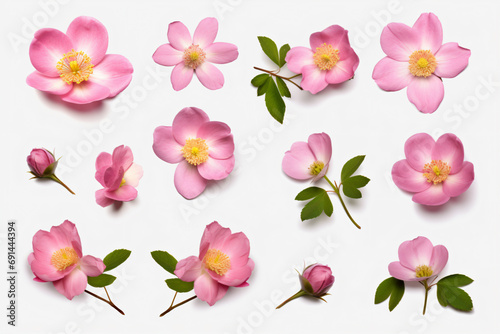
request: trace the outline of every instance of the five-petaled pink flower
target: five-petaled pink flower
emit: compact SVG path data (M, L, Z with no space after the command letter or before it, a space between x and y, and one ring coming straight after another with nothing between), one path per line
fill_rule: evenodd
M248 286L247 282L254 268L254 262L249 258L250 246L249 240L243 232L231 233L231 229L221 227L216 221L206 226L204 233L201 240L199 256L191 256L178 262L174 273L182 280L188 282L194 282L194 290L197 297L212 306L225 295L229 287L243 287Z
M78 104L83 104L114 97L128 86L132 78L133 67L125 57L115 54L106 54L108 43L108 33L103 24L91 17L81 16L72 21L66 33L50 28L44 28L37 31L30 46L29 53L31 62L36 70L27 77L27 84L34 88L51 94L60 95L63 101Z
M412 27L399 23L391 23L384 28L381 35L381 47L387 56L378 62L374 69L372 77L381 89L388 91L397 91L407 87L407 97L422 113L432 113L437 109L444 97L444 87L441 78L453 78L463 71L467 66L471 51L461 47L456 43L443 43L443 33L441 24L437 16L432 13L423 13Z
M337 25L333 25L320 32L313 33L310 37L310 48L304 47L295 47L288 51L285 59L287 63L287 67L293 72L302 74L301 87L315 94L323 90L330 84L338 84L353 78L355 71L359 64L359 58L350 45L348 37L348 31Z
M388 268L390 275L400 280L407 281L424 281L431 277L437 276L444 268L448 260L448 250L442 245L433 246L430 240L421 236L412 240L403 242L399 247L398 254L400 260L390 263Z
M133 155L131 149L126 146L122 145L115 148L112 155L106 152L102 152L97 158L96 163L96 171L95 178L104 188L97 191L95 195L97 203L103 207L109 206L116 201L120 202L131 201L137 197L137 192L136 188L143 175L143 170L141 166L133 162Z
M38 282L53 282L54 287L62 294L71 300L75 296L82 294L86 288L87 284L87 276L93 277L101 275L106 267L101 259L88 255L82 256L82 247L79 235L75 225L66 219L61 225L52 227L50 231L51 232L40 230L33 236L33 251L28 257L28 261L32 271L35 276L34 280Z
M459 138L453 134L444 134L436 141L429 135L425 133L419 133L411 137L406 141L404 149L406 158L395 163L392 169L392 178L396 185L402 190L415 193L412 198L415 203L434 206L445 204L451 197L457 197L469 188L474 179L474 167L472 163L464 161L464 152L463 145Z
M160 46L153 55L153 60L157 63L164 66L175 66L171 74L171 80L174 90L179 91L186 87L190 82L194 72L205 87L212 90L219 89L223 86L224 82L223 74L212 64L225 64L234 61L238 56L238 52L237 48L234 44L218 42L214 43L218 30L218 21L214 18L205 18L198 25L192 38L187 28L183 23L178 21L170 23L167 34L169 43Z
M332 153L331 139L327 133L317 133L309 136L308 142L295 142L292 146L290 150L286 152L282 162L282 170L290 177L300 180L312 179L314 181L321 179L326 173L328 169Z
M208 180L221 180L227 177L233 169L235 161L234 154L234 142L230 127L222 122L210 121L208 116L203 110L193 107L188 107L181 110L174 119L172 126L160 126L155 129L153 149L156 155L161 159L172 164L179 163L175 171L174 182L177 191L187 199L192 199L198 196L205 190Z

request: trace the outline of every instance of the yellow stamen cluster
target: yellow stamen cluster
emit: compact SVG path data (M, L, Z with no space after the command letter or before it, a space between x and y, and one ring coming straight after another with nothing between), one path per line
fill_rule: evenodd
M73 49L72 51L63 55L63 56L56 65L58 71L62 80L69 84L75 83L78 84L89 79L89 75L93 73L93 65L90 58L82 51L77 52Z
M437 62L435 57L430 50L419 50L414 52L410 56L409 61L409 65L408 67L411 74L418 77L427 77L433 74L437 66Z
M425 164L423 170L424 171L423 175L427 178L427 182L431 183L436 184L440 183L446 180L451 170L451 168L447 163L440 160L432 160L431 163Z
M191 45L184 51L183 60L185 65L192 68L193 69L195 69L202 64L203 64L206 58L206 53L197 45Z
M324 167L324 163L320 161L316 161L310 165L308 169L310 174L316 176L320 174L320 173Z
M209 148L204 139L198 138L194 139L186 139L186 143L182 149L183 155L187 162L195 166L196 166L207 161L209 156Z
M57 250L53 253L51 259L51 263L58 271L62 271L78 262L79 258L76 252L73 248L68 247Z
M213 271L219 275L224 275L231 267L231 262L228 256L224 253L219 250L215 249L208 249L208 250L204 257L203 261L205 264L206 268Z
M313 56L314 62L320 70L331 70L336 64L340 58L338 49L333 49L332 45L324 43L324 44L316 48L316 51Z
M421 265L416 268L416 277L420 278L423 277L430 277L433 273L433 272L432 268L426 265Z

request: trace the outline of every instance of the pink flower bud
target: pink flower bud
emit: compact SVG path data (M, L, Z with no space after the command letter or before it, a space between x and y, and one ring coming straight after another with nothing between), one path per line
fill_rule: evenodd
M331 270L328 266L319 264L315 264L306 268L300 278L302 289L306 292L314 296L319 297L324 296L330 289L334 282L334 277Z
M52 153L51 153L45 149L33 149L30 154L27 158L27 162L30 169L33 174L37 177L41 177L53 174L55 166L52 168L46 169L50 166L55 162L55 159Z

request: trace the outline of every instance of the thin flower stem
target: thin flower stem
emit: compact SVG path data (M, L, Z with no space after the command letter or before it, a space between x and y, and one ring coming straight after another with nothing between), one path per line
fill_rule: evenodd
M286 300L278 306L277 305L276 309L279 309L286 304L291 301L295 299L305 295L306 294L302 289L295 294Z
M428 286L427 281L426 279L423 284L425 289L425 295L423 311L423 315L425 315L426 311L427 302L428 298L428 293L431 287L432 286Z
M324 177L326 181L330 184L334 191L338 196L341 203L347 215L353 224L359 229L361 229L361 226L357 224L351 215L346 206L340 193L340 187L341 183L338 187L335 183L335 185L330 181L326 175Z
M299 85L290 79L297 77L301 75L302 74L298 74L291 77L285 77L277 74L272 71L266 70L258 67L254 67L254 69L261 71L262 71L276 77L278 77L291 83L301 90L303 90L303 88Z
M65 184L54 174L52 174L49 178L55 181L60 184L68 190L71 194L75 195L75 193Z
M109 297L109 293L108 295L106 288L105 290L107 295L109 299L110 300L107 300L87 290L85 290L85 292L98 299L105 302L111 306L120 313L120 314L125 315L123 311L114 304Z
M174 309L190 301L194 300L194 299L198 297L196 295L191 297L190 298L183 301L175 305L173 305L173 301L174 301L177 294L177 292L174 296L174 298L170 307L165 311L161 314L160 313L160 317L162 317Z

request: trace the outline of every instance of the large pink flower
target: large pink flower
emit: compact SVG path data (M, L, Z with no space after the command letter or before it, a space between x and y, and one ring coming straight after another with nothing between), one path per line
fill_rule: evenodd
M439 275L445 266L448 260L448 250L442 245L433 246L429 239L420 236L412 240L403 242L399 247L398 253L399 257L399 261L390 263L388 268L390 275L400 280L407 281L424 281L431 277Z
M212 90L219 89L223 86L224 82L223 74L212 64L223 64L233 62L238 56L238 52L237 48L234 44L218 42L214 43L218 30L218 21L214 18L205 18L198 25L192 38L187 28L183 23L178 21L170 23L167 34L169 43L160 46L153 55L153 60L157 63L164 66L175 66L171 75L171 80L174 90L179 91L186 87L190 82L194 72L205 87Z
M217 222L213 222L206 227L201 240L199 256L191 256L178 262L174 273L182 280L188 282L194 282L194 288L196 296L200 299L207 302L211 306L225 295L229 287L243 287L248 286L247 282L254 268L254 262L249 258L250 246L249 241L245 234L241 232L232 234L230 229L221 227Z
M103 207L113 204L115 201L122 202L134 200L137 196L137 192L136 188L143 175L143 170L141 166L133 162L133 155L131 149L126 146L122 145L114 149L112 155L106 152L102 152L97 158L96 163L96 171L95 178L104 188L97 191L95 195L97 203Z
M124 56L113 54L106 54L108 43L108 33L103 24L91 17L81 16L72 21L66 33L50 28L44 28L37 31L30 46L29 53L31 62L36 70L27 77L27 84L34 88L51 94L60 95L63 101L78 104L83 104L114 97L128 86L132 78L133 69L131 64Z
M452 197L457 197L469 188L474 179L474 167L472 163L464 161L464 151L462 142L453 134L444 134L435 142L431 136L425 133L419 133L411 137L406 141L404 149L406 158L395 163L392 169L392 178L396 185L402 190L415 193L413 197L413 201L420 204L435 206L444 204Z
M28 261L35 276L34 280L38 282L53 282L54 287L62 294L71 300L75 296L83 293L87 285L87 276L93 277L101 275L106 267L102 260L89 255L82 256L82 247L79 235L75 225L66 219L61 225L52 227L50 231L51 232L40 230L33 236L33 251L28 257Z
M357 69L359 62L359 58L350 45L348 37L348 31L337 25L333 25L320 32L313 33L310 37L310 48L304 47L295 47L288 51L286 58L287 66L292 72L302 74L301 87L315 94L324 89L330 84L338 84L353 78L355 70Z
M468 66L468 60L471 54L470 50L461 47L456 43L443 43L443 33L441 24L437 16L432 13L423 13L411 28L403 23L391 23L384 28L381 37L381 47L387 56L378 62L374 69L372 77L381 89L388 91L397 91L407 87L407 94L410 101L423 113L432 113L437 109L444 97L444 87L441 78L453 78L463 71Z
M172 164L179 163L176 169L174 177L174 183L178 192L187 199L195 198L205 190L208 180L221 180L227 177L233 169L235 161L234 154L234 141L229 126L222 122L210 121L208 115L200 109L193 107L188 107L181 110L174 119L172 126L160 126L155 129L153 149L156 155L161 159Z
M286 152L282 162L282 170L290 177L300 180L312 179L314 181L321 179L326 173L328 169L332 153L331 139L327 133L317 133L309 136L308 142L295 142L292 146L290 150Z

